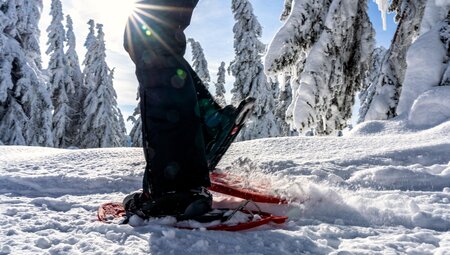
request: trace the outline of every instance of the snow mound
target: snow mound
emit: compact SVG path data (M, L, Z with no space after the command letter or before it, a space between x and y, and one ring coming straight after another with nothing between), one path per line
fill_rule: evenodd
M411 125L424 128L436 126L437 125L450 120L450 86L443 86L441 87L436 87L427 91L422 94L415 100L408 118Z
M436 135L439 133L445 136L450 132L450 123L449 106L446 102L449 98L447 94L448 89L443 87L437 87L436 90L446 91L439 95L431 95L433 90L431 90L420 97L415 103L407 120L405 116L401 116L389 121L379 120L381 121L366 121L355 126L352 130L344 134L349 137L356 137L388 135L394 136L397 134L413 134L419 132L424 133L422 134L428 133ZM424 109L422 106L428 107Z
M405 132L406 125L405 121L399 120L386 121L382 120L376 120L370 121L363 122L355 126L347 135L352 136L358 136L379 135L388 134L401 133Z

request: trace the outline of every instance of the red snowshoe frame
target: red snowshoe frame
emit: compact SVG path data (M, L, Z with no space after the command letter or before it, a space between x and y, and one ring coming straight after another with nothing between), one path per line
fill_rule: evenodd
M230 179L227 174L221 173L211 173L210 175L212 184L209 190L220 193L240 198L247 200L251 200L255 202L265 203L280 204L287 204L288 202L286 199L272 195L259 193L255 191L250 190L241 188L230 182Z
M257 227L271 223L280 224L284 224L289 217L283 216L275 216L269 213L258 211L248 211L243 208L239 208L236 210L246 213L256 214L260 216L260 219L248 222L231 225L222 224L206 228L207 230L222 231L239 231L251 229ZM125 209L121 203L110 202L101 205L98 210L97 215L98 220L105 223L111 223L111 219L124 218L126 215ZM196 229L189 227L177 227L183 229Z

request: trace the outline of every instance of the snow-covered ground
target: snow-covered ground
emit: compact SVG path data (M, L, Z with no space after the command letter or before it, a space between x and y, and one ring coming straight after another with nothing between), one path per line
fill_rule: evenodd
M253 230L235 233L194 230L182 230L163 225L164 221L138 227L102 224L96 221L96 211L99 204L108 201L120 201L125 194L140 187L144 161L141 149L126 148L90 150L65 150L29 147L0 146L0 254L377 254L450 254L450 120L429 130L415 131L401 121L373 121L358 126L344 137L301 137L258 140L234 144L219 167L247 176L254 182L259 178L274 193L281 194L292 201L289 206L264 206L266 210L290 215L289 222L281 226L266 226Z

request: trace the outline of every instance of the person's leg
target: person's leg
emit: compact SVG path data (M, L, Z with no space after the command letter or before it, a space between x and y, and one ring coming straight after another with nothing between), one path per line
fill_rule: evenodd
M206 87L203 82L198 76L197 74L187 62L186 64L188 67L188 71L190 74L193 80L195 89L196 90L197 98L200 107L201 115L203 119L207 118L212 114L222 109L222 107L216 102L214 98Z
M214 142L215 138L220 130L220 112L222 109L220 105L218 104L205 86L203 82L198 76L188 63L188 71L193 79L194 84L196 92L200 113L202 124L203 138L204 138L206 153L207 155L209 149Z
M187 66L183 62L171 67L158 68L142 71L138 71L140 79L141 107L144 137L145 142L144 147L147 163L144 180L144 190L152 192L152 196L159 196L165 193L175 191L185 191L193 188L210 185L209 172L207 167L201 122L194 83Z

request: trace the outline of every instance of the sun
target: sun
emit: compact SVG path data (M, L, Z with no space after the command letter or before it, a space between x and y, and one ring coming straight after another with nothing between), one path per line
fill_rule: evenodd
M101 12L101 20L106 24L112 24L115 26L123 26L130 15L131 16L135 12L136 8L136 0L132 0L112 1L107 2L107 0L96 0L97 3L102 5L105 11ZM94 4L94 0L92 3Z
M123 5L121 9L126 15L130 15L135 11L136 5L136 0L125 0L124 2L123 0L121 5Z

